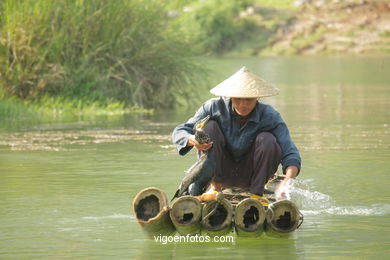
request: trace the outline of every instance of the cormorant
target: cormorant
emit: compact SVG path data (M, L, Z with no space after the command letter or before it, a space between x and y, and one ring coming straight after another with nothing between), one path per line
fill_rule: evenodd
M203 152L200 152L200 156L198 160L186 171L186 174L181 183L178 189L172 199L185 195L186 193L194 196L198 195L206 189L212 178L215 162L212 157L207 151ZM195 139L198 143L203 144L210 142L210 137L203 131L206 125L210 118L210 115L209 115L194 125L194 131ZM196 182L197 182L197 185L190 185Z

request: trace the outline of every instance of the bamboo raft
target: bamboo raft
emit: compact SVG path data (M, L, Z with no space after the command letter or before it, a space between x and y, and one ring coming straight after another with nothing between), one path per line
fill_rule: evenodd
M271 203L265 208L258 200L249 198L250 194L242 190L223 190L223 195L216 199L202 203L199 199L193 196L182 196L169 205L166 194L158 188L152 187L146 188L140 191L133 200L133 208L138 222L145 232L151 237L158 235L172 235L177 232L181 235L197 235L220 236L225 235L231 232L235 232L240 237L257 237L261 235L265 232L267 236L278 237L284 237L289 235L301 225L303 221L303 216L296 205L287 199L276 201L274 195L275 188L283 177L276 175L273 179L269 181L265 187L265 195Z

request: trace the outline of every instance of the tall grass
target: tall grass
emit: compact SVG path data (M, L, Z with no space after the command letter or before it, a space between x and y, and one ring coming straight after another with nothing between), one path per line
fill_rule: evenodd
M0 121L11 120L15 118L30 118L35 116L35 112L33 110L30 106L27 106L21 102L15 97L11 97L5 98L3 93L1 89L0 90Z
M40 0L4 0L0 20L0 84L7 96L15 96L25 100L38 100L43 97L51 96L103 102L109 100L132 106L136 105L148 108L157 107L173 107L178 96L192 97L188 86L199 81L198 74L201 70L194 60L191 51L178 35L168 27L167 19L162 7L163 1L117 0L113 1L99 0L72 0L62 1Z

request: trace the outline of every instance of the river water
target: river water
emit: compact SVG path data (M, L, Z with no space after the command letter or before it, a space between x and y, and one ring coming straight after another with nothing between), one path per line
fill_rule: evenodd
M180 157L170 142L170 135L173 128L193 114L197 106L190 106L187 110L173 111L157 111L151 115L130 115L91 117L72 117L33 121L26 119L0 120L0 259L55 259L60 258L83 259L251 259L255 258L312 259L390 259L390 253L390 113L390 57L342 57L287 57L210 59L206 65L214 70L210 87L245 65L280 88L281 95L262 100L278 109L289 126L294 141L300 150L302 158L302 172L292 184L290 196L299 206L305 217L304 224L287 239L278 239L264 236L254 239L235 238L233 242L203 243L160 243L147 238L136 221L131 206L132 200L138 191L149 186L159 187L171 197L186 169L196 160L195 151L184 157ZM205 100L211 96L203 90L198 90Z

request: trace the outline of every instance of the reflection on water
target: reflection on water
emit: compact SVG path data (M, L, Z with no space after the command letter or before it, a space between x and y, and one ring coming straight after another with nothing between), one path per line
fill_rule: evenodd
M294 140L300 150L303 161L301 174L291 183L290 196L299 206L305 216L304 224L289 239L277 239L264 236L257 239L238 238L232 243L170 243L163 245L146 238L133 215L131 202L137 192L148 186L157 186L172 196L184 173L197 157L195 151L184 157L179 156L170 142L170 135L173 128L193 114L197 107L190 107L188 111L158 111L153 115L129 115L93 118L78 118L36 122L17 120L4 122L0 120L0 258L50 259L67 258L193 259L211 258L220 259L244 259L262 257L290 259L315 259L322 258L343 259L347 257L377 259L390 253L388 246L388 221L390 214L390 195L388 187L388 173L390 166L390 101L388 63L390 58L372 57L295 57L287 58L272 57L264 58L210 60L209 66L217 68L213 82L217 83L244 65L279 87L282 91L279 96L261 100L276 107L288 124ZM210 96L205 92L201 95L206 99Z
M154 240L145 241L143 249L137 257L137 259L157 259L161 258L161 252L164 252L164 259L201 259L205 258L210 259L255 259L259 258L259 251L264 259L283 258L296 258L298 254L296 247L294 238L278 239L263 237L260 239L250 238L240 239L236 237L234 243L190 243L169 243L167 244L155 243Z

